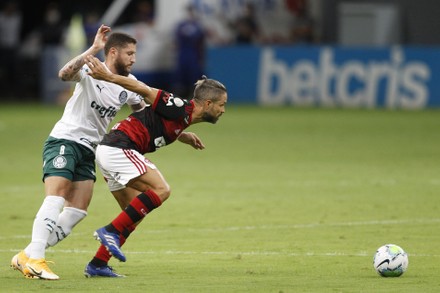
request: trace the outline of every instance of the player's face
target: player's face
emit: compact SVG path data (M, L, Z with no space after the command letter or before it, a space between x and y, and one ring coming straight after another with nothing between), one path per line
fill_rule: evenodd
M132 65L136 62L136 45L134 44L128 44L125 48L118 50L118 53L115 62L115 69L117 70L117 74L121 75L126 76L131 72Z
M208 122L215 124L223 113L225 112L225 108L227 101L227 95L225 92L220 99L214 102L209 100L210 101L207 101L206 109L202 117L203 121Z

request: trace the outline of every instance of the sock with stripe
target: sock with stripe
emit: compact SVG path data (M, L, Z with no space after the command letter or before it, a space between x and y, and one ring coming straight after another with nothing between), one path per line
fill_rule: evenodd
M134 230L136 223L140 222L144 217L162 204L162 201L154 191L150 189L134 198L130 203L109 225L105 226L105 229L109 232L119 235L120 245L121 247L125 241ZM109 253L102 244L101 245L92 261L92 264L99 266L106 264L111 257Z
M48 239L50 234L56 226L56 222L62 209L64 205L65 200L63 197L54 195L47 195L44 200L34 220L32 234L32 238L31 242L25 249L25 253L31 258L36 259L45 258L45 252Z
M71 232L74 227L83 219L87 216L87 211L83 210L72 207L65 207L59 216L56 225L50 235L47 242L47 247L51 247L55 245L67 237Z
M131 226L140 221L149 213L151 212L162 204L162 201L154 191L150 189L134 198L130 203L110 224L105 227L108 232L111 232L116 234L129 235L130 231L129 230Z

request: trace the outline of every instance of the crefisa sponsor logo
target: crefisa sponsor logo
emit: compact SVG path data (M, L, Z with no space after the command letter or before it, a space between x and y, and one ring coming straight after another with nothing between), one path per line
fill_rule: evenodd
M276 51L272 48L264 48L261 53L260 62L260 72L258 84L258 99L260 104L269 105L291 104L301 106L307 106L318 105L334 107L361 107L372 108L378 106L390 108L400 108L417 109L426 107L429 97L429 88L427 84L431 77L430 67L423 61L412 59L407 61L403 50L399 47L389 48L389 57L385 59L375 59L368 56L352 59L341 56L335 56L335 48L323 47L316 58L297 58L293 56L288 60L276 56Z

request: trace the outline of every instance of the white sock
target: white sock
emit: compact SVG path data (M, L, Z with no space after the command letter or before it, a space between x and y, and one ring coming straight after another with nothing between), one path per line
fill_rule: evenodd
M83 210L71 207L65 207L59 216L56 225L51 233L47 242L47 247L54 246L65 238L70 234L72 230L81 220L87 216L87 212Z
M32 239L30 244L26 247L25 252L29 257L34 259L45 258L45 252L46 244L50 234L56 226L56 221L64 204L65 200L63 197L59 196L51 195L45 196L45 198L34 220L32 234Z

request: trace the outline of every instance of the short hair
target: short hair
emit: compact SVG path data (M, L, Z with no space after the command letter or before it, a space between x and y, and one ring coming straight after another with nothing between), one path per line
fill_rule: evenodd
M207 100L211 100L215 102L215 101L219 100L222 94L227 92L227 90L225 86L220 82L216 80L212 79L208 79L204 74L202 78L195 83L194 95L193 99L198 101Z
M107 56L109 52L112 47L119 49L125 48L128 44L136 44L137 40L133 37L127 34L119 32L115 32L111 34L110 34L104 47L104 52L106 56Z

